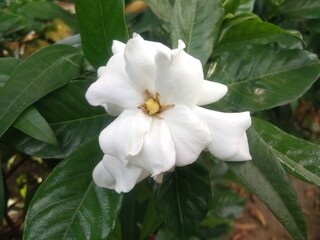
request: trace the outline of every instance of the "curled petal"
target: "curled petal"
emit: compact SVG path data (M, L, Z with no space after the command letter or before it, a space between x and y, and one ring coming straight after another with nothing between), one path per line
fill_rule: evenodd
M203 80L203 72L201 64L199 60L187 54L183 49L183 45L180 44L181 48L175 49L170 52L170 53L159 50L157 54L155 59L156 65L156 81L155 90L160 93L160 99L161 103L166 104L182 104L192 108L197 102L200 96Z
M153 118L149 132L145 134L143 145L140 153L134 157L130 158L130 164L146 169L153 176L160 174L169 170L174 166L175 162L175 157L176 155L173 141L171 136L170 131L166 123L163 119Z
M217 101L220 99L227 93L228 89L226 85L210 81L204 80L203 79L203 83L201 91L200 97L198 100L197 105L204 105L212 103Z
M248 144L245 131L249 128L251 124L251 120L249 112L233 113L224 113L205 109L200 107L195 107L194 111L199 117L206 121L212 133L212 140L207 147L208 149L216 158L227 161L240 161L251 160L251 156L249 152Z
M123 164L121 161L114 157L109 155L104 155L103 159L99 163L95 168L93 172L93 178L95 183L100 187L111 189L115 189L118 193L125 192L129 192L135 185L137 183L141 181L145 178L149 176L150 174L140 168L134 166L128 165Z
M170 52L170 49L164 45L156 42L146 41L138 34L134 34L132 39L129 40L124 51L125 63L126 61L125 68L135 87L138 92L142 92L147 89L154 94L154 90L155 72L155 64L154 60L156 53L160 49L165 52Z
M175 147L176 153L176 166L182 166L190 164L194 162L198 157L204 148L210 143L211 139L211 133L206 123L204 122L195 114L187 107L183 105L175 105L174 107L162 113L162 117L166 122L170 130Z
M145 135L149 130L152 118L145 114L140 110L124 110L116 119L101 132L99 139L100 146L105 154L112 155L126 164L128 163L128 157L137 155L141 150L143 143Z
M125 66L123 55L118 54L111 57L106 67L98 69L98 75L101 75L97 81L92 84L89 88L86 93L86 97L88 101L91 105L96 106L110 103L115 104L125 109L136 109L144 100L142 94L138 93L133 87L130 79L124 70Z

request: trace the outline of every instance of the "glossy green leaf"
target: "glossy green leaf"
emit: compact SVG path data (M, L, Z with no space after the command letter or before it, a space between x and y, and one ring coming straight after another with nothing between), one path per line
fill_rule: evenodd
M53 45L40 50L19 64L11 75L7 82L0 91L0 137L4 133L21 113L29 106L50 92L64 85L78 75L79 73L82 62L82 54L78 49L64 45Z
M85 98L85 93L91 83L90 81L74 81L59 89L51 93L39 101L36 106L39 111L49 123L53 130L57 138L60 145L57 146L49 145L26 136L20 133L12 131L5 135L5 141L21 151L30 155L35 155L44 158L63 158L69 155L75 149L89 140L98 136L100 132L113 118L107 116L105 110L101 107L94 107L88 104L87 100Z
M1 228L3 220L5 208L5 199L4 190L3 177L2 166L2 162L0 158L0 228Z
M0 88L4 85L9 78L9 77L14 70L18 65L20 62L20 60L16 58L0 58Z
M39 113L35 107L31 106L30 106L19 116L13 124L13 126L23 132L29 136L34 138L40 141L50 144L57 145L58 143L53 131L50 126L40 113Z
M102 153L96 138L84 145L59 164L42 184L37 191L29 207L25 222L24 239L80 239L106 239L114 228L121 206L122 196L113 191L97 187L93 182L92 177L92 171L95 166L102 158Z
M284 4L281 6L280 11L281 14L291 17L300 18L311 19L320 18L320 1L316 0L286 0Z
M290 40L292 41L296 41L301 44L303 39L299 39L299 34L298 36L275 25L270 23L259 21L246 21L235 25L229 28L223 35L219 43L219 48L224 47L224 49L228 49L231 46L236 46L240 44L266 44L272 42L277 42L290 41L288 38L294 38Z
M224 16L224 10L222 5L219 0L203 0L199 1L195 0L176 0L174 5L171 22L172 28L172 43L174 47L177 47L179 39L183 40L186 45L186 49L185 50L205 64L212 52L213 47L217 39L220 25Z
M228 162L227 164L231 169L258 198L269 208L280 222L287 230L295 240L300 240L307 239L306 226L305 220L298 201L297 196L286 173L281 165L279 155L274 152L270 147L269 144L262 139L256 129L250 128L248 135L250 150L253 160L245 162Z
M288 172L301 179L307 182L315 184L320 186L320 145L314 144L304 140L298 138L284 132L270 123L258 119L254 119L253 123L254 127L259 134L262 139L268 144L275 155L277 155L282 164Z
M156 184L154 190L155 205L161 218L163 219L165 224L174 232L179 239L187 239L198 230L201 221L204 217L208 209L208 203L211 197L210 183L207 169L197 163L195 164L181 168L176 168L173 173L169 173L165 176L162 184Z
M222 53L217 59L215 69L210 78L211 80L228 85L228 93L218 102L208 106L210 107L217 108L223 111L257 111L271 108L285 104L300 97L303 93L307 91L320 75L320 63L315 55L303 50L291 50L285 49L275 46L266 46L248 45L246 46L236 47Z
M107 60L112 56L111 48L113 40L118 40L124 42L128 40L128 35L123 13L124 5L123 0L113 1L115 0L76 0L75 4L82 42L83 50L87 59L96 69L101 66L106 64Z

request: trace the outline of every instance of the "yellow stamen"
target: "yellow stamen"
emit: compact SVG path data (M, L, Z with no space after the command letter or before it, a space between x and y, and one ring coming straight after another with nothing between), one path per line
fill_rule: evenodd
M145 105L149 115L153 115L159 112L160 108L159 102L152 98L149 98L145 103Z

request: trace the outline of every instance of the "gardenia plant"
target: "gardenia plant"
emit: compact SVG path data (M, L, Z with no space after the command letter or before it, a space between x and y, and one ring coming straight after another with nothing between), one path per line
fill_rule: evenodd
M156 182L161 182L165 172L170 171L177 167L188 165L196 161L202 151L207 150L217 158L226 161L242 161L251 160L246 133L251 124L250 112L232 113L224 113L206 109L200 106L216 102L227 93L227 86L210 81L204 80L203 70L199 60L191 56L184 51L185 45L180 39L178 48L172 50L160 43L145 40L136 33L126 44L114 40L112 48L113 54L106 66L98 69L98 80L91 85L86 94L86 98L91 105L104 107L109 114L118 117L101 132L99 139L100 146L105 155L93 172L93 179L98 186L113 189L119 192L128 192L140 181L151 175Z

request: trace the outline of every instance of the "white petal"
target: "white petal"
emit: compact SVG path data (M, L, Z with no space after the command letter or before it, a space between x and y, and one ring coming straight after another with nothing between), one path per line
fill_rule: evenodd
M251 123L250 112L232 113L224 113L205 109L200 107L195 107L194 112L201 118L206 121L209 127L212 132L212 141L208 146L208 150L217 158L222 160L231 161L238 161L251 160L250 154L245 131L250 127Z
M119 116L122 112L124 109L121 107L115 104L107 103L109 104L102 104L102 105L110 116Z
M115 189L119 193L124 192L128 192L133 189L134 186L145 178L150 175L142 169L134 166L128 165L123 164L121 161L114 157L109 155L105 155L101 162L96 166L93 172L93 178L95 182L98 186L111 189Z
M197 105L204 105L212 103L217 101L220 99L227 93L228 89L226 85L210 81L204 80L203 83L201 92L200 97L198 100Z
M99 70L98 74L101 74L100 78L90 86L86 93L86 97L88 101L91 105L96 106L110 103L115 104L123 108L128 109L135 109L144 102L143 96L135 90L130 79L127 75L125 71L125 64L123 56L124 55L118 54L111 57L111 58L104 69Z
M145 135L144 139L143 146L140 153L129 160L131 164L145 169L149 172L154 176L169 170L174 166L176 154L173 141L168 127L165 121L162 119L153 118L151 126L149 132Z
M155 59L156 63L156 82L155 91L160 94L160 100L162 104L181 104L186 105L190 107L194 107L198 100L200 96L201 91L203 82L203 72L201 64L199 60L187 54L182 48L178 48L171 51L171 53L166 52L159 50L157 54Z
M155 64L154 60L156 52L160 49L163 51L168 52L171 50L164 45L156 42L146 41L138 34L134 34L133 38L129 40L126 46L124 54L126 65L126 70L129 76L134 83L137 91L139 92L143 92L147 89L152 93L154 93L155 75Z
M123 55L126 46L127 45L119 41L115 40L114 39L112 47L112 51L114 55L120 53L122 53Z
M148 132L151 124L152 118L145 114L140 110L124 110L118 117L100 133L99 140L100 146L105 154L111 155L121 160L126 164L129 156L133 156L138 154L141 150L145 134Z
M106 66L101 66L103 67L99 67L97 71L98 78L100 78L102 76L106 69Z
M211 139L211 133L207 125L195 114L187 107L183 105L176 105L170 109L163 112L162 116L168 125L175 145L176 155L176 166L182 166L190 164L194 162L198 157L204 148L210 143Z

